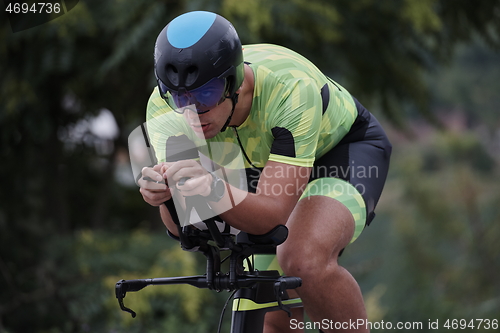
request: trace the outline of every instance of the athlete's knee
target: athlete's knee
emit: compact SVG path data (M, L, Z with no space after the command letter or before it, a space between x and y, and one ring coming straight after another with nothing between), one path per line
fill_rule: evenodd
M291 276L296 276L309 281L314 278L321 279L326 267L338 264L334 256L326 256L315 248L314 242L312 242L307 246L297 246L297 244L289 243L286 242L278 248L277 253L278 263L286 275Z

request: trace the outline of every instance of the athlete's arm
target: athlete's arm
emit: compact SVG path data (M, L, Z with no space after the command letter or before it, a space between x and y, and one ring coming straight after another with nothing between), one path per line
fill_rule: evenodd
M253 234L264 234L279 224L286 224L288 218L309 180L310 168L291 165L272 161L268 161L260 177L256 193L249 193L226 183L226 190L223 198L218 202L210 202L210 205L216 214L220 215L222 219L237 229ZM177 187L183 195L198 195L206 196L210 194L210 187L212 179L211 175L206 172L203 167L194 161L185 160L171 164L165 171L164 177L168 178L169 182L176 183L182 178L187 177L191 178L185 184ZM161 209L163 221L170 231L174 232L175 228L171 228L170 217L166 209ZM228 207L232 207L234 203L238 203L234 207L228 210Z
M278 225L286 223L290 215L308 182L311 168L291 165L272 161L268 161L259 180L257 190L255 194L249 193L242 202L232 209L220 215L222 218L235 228L253 234L262 234L268 232L273 228Z

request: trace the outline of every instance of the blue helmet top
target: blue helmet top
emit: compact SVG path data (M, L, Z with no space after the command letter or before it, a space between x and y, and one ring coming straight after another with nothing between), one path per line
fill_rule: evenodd
M242 48L240 40L236 31L230 22L218 14L204 11L195 11L183 14L172 20L161 32L156 41L154 59L155 57L155 72L160 88L165 88L171 91L191 91L202 86L214 78L225 79L225 97L233 97L237 89L241 86L244 76L244 70Z

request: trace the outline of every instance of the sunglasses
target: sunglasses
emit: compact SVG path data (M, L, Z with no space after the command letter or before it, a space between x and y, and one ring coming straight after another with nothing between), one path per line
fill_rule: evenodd
M161 96L174 111L181 114L184 113L185 107L190 105L194 105L198 114L206 113L226 100L226 79L217 77L212 79L200 87L192 90L186 90L182 88L178 90L169 89L157 76L158 85Z

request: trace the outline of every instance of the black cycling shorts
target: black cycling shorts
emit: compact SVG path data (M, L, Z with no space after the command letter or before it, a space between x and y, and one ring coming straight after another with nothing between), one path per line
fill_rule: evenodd
M350 130L338 144L324 155L315 161L311 175L310 181L301 199L314 195L324 195L335 198L345 204L353 214L356 222L356 231L352 241L361 233L362 229L372 221L375 215L374 211L385 183L389 167L389 163L392 147L385 133L377 119L358 101L354 99L358 113L357 117Z

